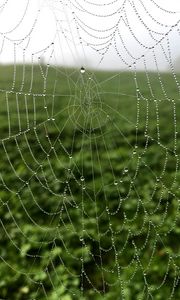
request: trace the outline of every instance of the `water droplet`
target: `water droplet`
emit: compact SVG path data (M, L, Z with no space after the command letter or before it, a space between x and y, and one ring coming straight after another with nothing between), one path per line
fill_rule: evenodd
M84 75L85 71L84 66L83 68L82 66L80 71L82 75L83 73Z
M137 153L134 149L133 154L134 155Z
M86 179L82 176L81 175L80 179L82 182Z
M124 171L126 174L128 172L128 168L125 168Z
M118 184L118 183L115 179L114 184L116 187Z

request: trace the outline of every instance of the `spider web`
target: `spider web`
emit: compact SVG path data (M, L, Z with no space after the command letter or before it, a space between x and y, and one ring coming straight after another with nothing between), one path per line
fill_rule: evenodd
M180 87L178 74L174 62L175 52L174 41L179 42L179 15L180 11L177 1L156 1L152 0L98 1L73 0L65 1L21 1L11 25L5 22L14 6L13 1L1 1L1 62L6 61L7 52L14 65L1 65L0 106L1 134L0 152L1 156L0 169L1 189L0 193L1 207L1 268L0 296L3 299L33 299L164 299L178 299L179 267L179 258L177 240L179 232L178 224L179 218L179 127L178 116ZM101 70L112 67L113 71L105 72ZM169 72L162 72L165 65Z

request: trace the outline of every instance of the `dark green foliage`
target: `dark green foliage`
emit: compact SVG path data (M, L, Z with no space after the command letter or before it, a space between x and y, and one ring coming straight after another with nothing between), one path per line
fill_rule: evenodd
M88 77L82 82L80 71L49 68L45 87L42 72L46 72L45 67L34 66L32 83L32 66L26 66L25 84L22 86L22 66L16 66L16 79L12 87L13 71L12 66L1 66L0 89L0 138L0 198L1 202L0 213L1 224L0 255L0 299L25 300L29 299L48 300L104 299L108 300L133 299L180 299L178 288L179 262L179 202L180 192L179 188L180 174L178 162L178 156L180 148L179 133L175 144L175 131L180 131L179 119L180 109L178 89L173 77L169 74L150 73L149 78L152 90L150 91L146 75L142 73L137 73L138 90L135 86L134 74L130 72L117 74L104 72L96 74L96 85L92 74L86 75L93 78L92 83L87 83ZM85 99L87 88L90 93L89 98ZM9 109L9 121L7 110L7 98ZM81 180L82 173L86 181ZM19 107L18 115L16 96ZM177 129L176 124L175 111L177 118Z

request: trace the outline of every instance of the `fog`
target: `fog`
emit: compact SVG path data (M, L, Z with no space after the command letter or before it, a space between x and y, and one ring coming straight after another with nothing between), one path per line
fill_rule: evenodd
M144 60L148 69L155 70L168 70L171 66L171 62L175 61L179 55L180 43L179 23L180 17L180 0L174 0L168 1L160 0L125 0L102 0L66 0L60 1L52 0L20 0L16 1L12 0L0 1L0 64L13 63L38 63L38 61L49 64L71 66L83 66L87 68L110 69L127 69L135 63L137 69L144 69Z

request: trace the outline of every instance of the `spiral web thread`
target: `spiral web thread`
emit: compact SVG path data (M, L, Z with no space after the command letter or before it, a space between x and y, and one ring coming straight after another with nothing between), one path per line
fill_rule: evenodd
M1 32L1 56L11 44L14 62L12 80L6 86L1 74L1 142L0 146L1 160L1 231L8 243L7 249L1 246L1 265L13 275L19 274L26 279L27 285L19 288L22 294L29 300L28 292L34 290L33 299L95 299L104 298L108 292L114 289L119 291L119 299L128 299L128 287L136 281L136 275L140 274L143 287L138 299L155 299L154 294L159 293L164 286L169 285L167 299L175 299L179 280L178 251L174 248L173 252L166 247L167 239L178 225L179 211L179 148L178 137L179 129L177 112L180 89L179 78L174 66L172 40L180 36L179 24L180 14L178 10L171 10L172 5L153 0L97 1L39 1L35 13L32 18L31 29L20 39L11 37L24 23L32 1L26 1L21 17L9 31ZM38 22L44 9L51 11L55 26L55 31L47 45L38 51L32 49L31 40L38 26L43 26ZM118 59L121 70L117 72L98 73L88 68L90 52L97 59L96 69L100 69L107 57ZM161 256L164 261L164 268L161 275L161 282L156 283L147 275L154 267L156 258ZM9 263L8 251L13 251L18 258L27 260L26 266ZM167 118L167 130L170 134L171 139L164 137L162 133L162 118ZM160 56L170 70L168 75L162 75L159 63ZM60 56L62 65L67 65L67 59L79 68L69 69L58 65ZM6 0L1 4L0 11L2 17L11 2ZM90 260L95 272L98 276L100 284L91 276ZM135 51L130 50L127 36L134 44ZM79 250L75 253L71 245L72 239ZM29 243L34 245L34 251L29 251ZM35 228L38 237L32 234L31 228ZM133 16L136 21L137 29L131 21ZM152 146L156 151L156 157L151 153ZM41 262L42 268L37 271L36 266ZM19 54L22 59L20 65L17 58ZM139 28L143 28L144 36L139 32ZM151 73L149 61L155 72ZM169 170L173 170L168 182ZM171 218L171 210L176 211ZM66 138L67 131L71 139Z

